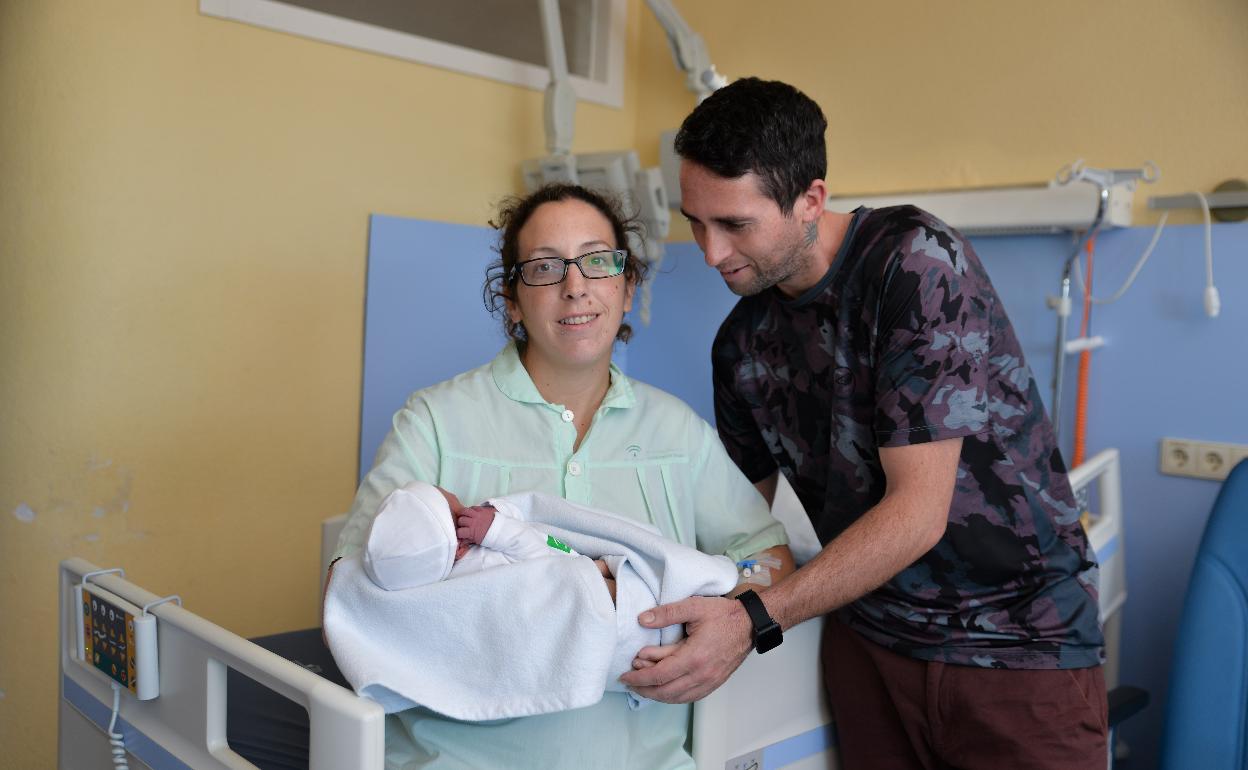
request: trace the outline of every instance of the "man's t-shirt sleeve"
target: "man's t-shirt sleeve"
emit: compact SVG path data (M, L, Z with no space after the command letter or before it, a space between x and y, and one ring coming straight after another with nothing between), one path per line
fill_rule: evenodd
M742 367L748 368L751 364L742 357L728 337L726 323L713 343L712 364L713 393L716 428L729 456L751 483L757 483L776 472L777 465L762 437L751 412L751 407L740 390Z
M882 275L876 339L876 400L875 431L880 446L902 446L978 434L989 427L987 388L993 294L983 291L975 271L968 271L964 253L970 246L948 230L919 226L900 239Z

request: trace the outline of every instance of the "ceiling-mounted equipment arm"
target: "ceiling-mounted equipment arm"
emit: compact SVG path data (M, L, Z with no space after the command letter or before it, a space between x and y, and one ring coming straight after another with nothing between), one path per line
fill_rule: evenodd
M558 5L558 0L539 0L540 11L547 65L552 78L545 91L545 122L547 149L552 155L563 155L571 151L576 103L576 95L568 73L565 45Z
M690 28L669 0L646 0L647 4L665 32L677 66L685 72L687 87L697 95L699 102L706 98L709 94L727 84L726 78L719 74L710 59L704 40Z
M546 89L544 107L547 150L552 156L566 155L571 150L576 106L576 95L569 75L558 0L538 0L547 64L552 78ZM646 0L648 6L666 34L676 65L686 73L686 85L697 97L699 102L715 90L727 84L727 79L718 72L711 61L703 38L692 30L669 0Z
M621 201L629 214L637 216L642 223L644 232L630 245L638 256L656 265L661 261L670 218L661 175L658 168L641 168L634 151L575 155L571 153L576 97L569 75L558 0L538 0L546 55L551 80L546 89L544 106L547 156L521 164L526 186L532 191L542 184L558 182L586 185L607 192ZM692 32L667 0L647 0L668 35L678 64L687 72L690 86L701 98L725 83L710 63L701 38ZM646 320L648 316L643 287L642 318Z

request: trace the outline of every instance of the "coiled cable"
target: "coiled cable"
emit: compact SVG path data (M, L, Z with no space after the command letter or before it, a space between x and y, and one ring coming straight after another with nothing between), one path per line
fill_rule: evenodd
M120 685L112 683L113 697L112 713L107 730L110 745L113 765L118 770L129 770L128 762L126 758L126 751L124 735L120 732L114 732L119 713L120 697Z

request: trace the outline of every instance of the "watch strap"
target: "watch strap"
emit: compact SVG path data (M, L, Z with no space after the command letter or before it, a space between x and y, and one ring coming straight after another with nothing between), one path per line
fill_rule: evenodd
M755 650L761 654L779 645L783 638L781 628L769 614L763 602L754 590L747 590L735 597L742 602L751 621L753 628Z

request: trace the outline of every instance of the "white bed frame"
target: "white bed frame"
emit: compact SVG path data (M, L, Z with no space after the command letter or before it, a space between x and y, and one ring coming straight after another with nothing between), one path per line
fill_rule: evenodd
M1069 473L1070 482L1082 509L1087 510L1091 502L1091 524L1087 528L1088 537L1099 564L1098 590L1100 618L1104 628L1107 660L1104 669L1107 692L1119 684L1120 644L1122 616L1121 610L1127 598L1123 513L1119 453L1117 449L1111 448L1097 453Z
M170 602L150 610L157 617L160 694L155 700L139 701L123 691L120 705L121 733L125 736L131 768L231 768L254 768L228 747L226 737L226 668L233 668L306 708L310 718L310 769L331 770L382 768L384 760L384 714L381 707ZM87 561L73 557L60 564L60 682L58 766L64 770L108 767L110 746L105 732L111 715L112 693L107 678L87 666L76 649L78 587L84 574L100 569ZM101 575L90 581L139 607L161 598L116 575Z
M253 768L228 747L226 739L226 671L232 667L306 708L310 719L310 767L314 770L380 770L384 763L384 717L380 706L203 619L171 602L151 609L159 625L160 697L142 702L122 693L120 716L132 768ZM836 769L835 735L822 693L818 651L823 619L816 619L787 631L783 646L763 656L752 654L727 684L694 706L693 751L697 766L706 770L812 770ZM80 660L76 651L77 589L83 575L99 568L73 557L60 564L60 652L59 767L65 770L107 766L109 747L105 732L111 711L111 690L105 679ZM1097 489L1099 508L1088 533L1101 564L1101 614L1105 621L1109 662L1106 672L1108 686L1117 683L1119 610L1126 598L1118 453L1110 448L1070 473L1076 491ZM160 598L116 575L103 575L91 581L140 607ZM342 521L337 516L323 524L323 562L327 562Z

